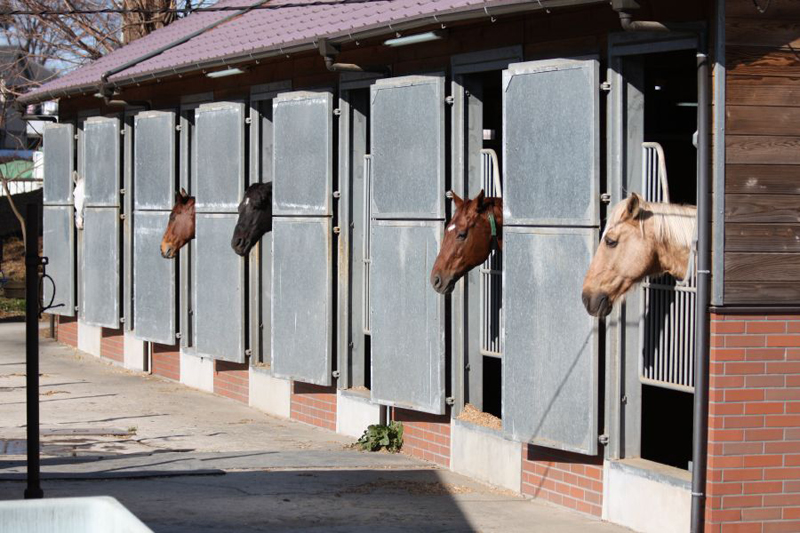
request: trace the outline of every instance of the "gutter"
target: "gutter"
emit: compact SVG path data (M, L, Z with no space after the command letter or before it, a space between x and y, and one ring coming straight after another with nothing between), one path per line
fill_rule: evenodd
M435 24L442 24L508 15L567 7L607 4L609 0L517 0L510 0L505 3L497 5L480 5L468 10L453 9L411 18L398 23L383 23L352 32L341 32L327 36L328 42L340 45L358 40L364 40L389 34L414 30ZM115 88L151 81L157 81L164 77L194 73L206 69L234 66L238 64L311 51L318 49L318 39L291 42L238 54L168 68L148 73L137 74L111 81L107 80L118 72L109 73L106 78L107 86ZM97 83L93 82L78 86L51 90L34 94L27 98L23 96L19 100L26 104L35 103L97 91ZM137 58L136 64L147 59ZM266 2L262 2L247 9L251 9ZM170 43L169 48L176 46Z
M150 102L127 102L123 100L115 100L111 99L114 93L112 86L108 79L112 76L159 55L219 26L250 11L255 8L268 2L270 0L262 0L246 8L239 10L199 29L152 51L102 73L100 77L100 83L98 87L98 95L104 99L106 105L144 105L145 109L150 109Z
M693 412L691 515L690 528L691 533L703 533L705 526L705 514L707 471L708 433L708 383L710 342L709 321L711 258L711 234L710 230L711 200L709 182L709 143L708 128L710 119L708 39L704 23L665 23L653 21L634 21L631 12L639 8L637 0L612 0L612 7L619 13L621 25L625 31L672 32L691 32L697 35L698 142L697 201L697 282L695 387ZM717 24L720 24L720 9L724 10L724 0L716 0Z

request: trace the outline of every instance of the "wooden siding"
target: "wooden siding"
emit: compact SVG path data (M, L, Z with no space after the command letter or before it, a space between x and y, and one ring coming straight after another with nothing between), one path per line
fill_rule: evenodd
M751 0L732 0L727 3L726 36L726 58L728 73L726 94L725 274L724 305L796 305L800 300L800 56L795 51L800 45L800 0L772 1L764 14L759 13Z

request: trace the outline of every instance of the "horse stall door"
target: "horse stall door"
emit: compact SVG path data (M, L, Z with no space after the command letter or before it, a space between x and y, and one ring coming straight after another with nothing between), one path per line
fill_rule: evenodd
M444 222L445 150L445 96L443 75L401 77L377 81L371 88L371 118L372 206L370 293L370 321L372 356L372 398L379 403L442 415L446 408L445 300L430 287L429 276L438 252Z
M245 108L242 103L218 102L201 105L195 112L195 148L192 155L192 190L196 199L196 235L192 249L193 272L194 318L195 346L198 353L216 359L240 363L245 362L246 339L245 310L245 260L231 249L230 242L236 222L239 202L244 190L245 176Z
M84 127L83 155L86 202L82 246L83 267L81 294L81 314L84 322L90 325L117 329L120 324L120 258L121 242L120 219L120 182L121 176L120 123L119 118L93 117L86 120Z
M331 385L333 362L333 241L332 237L333 139L333 95L329 92L312 92L298 91L281 94L273 100L273 258L272 281L272 370L276 376L324 386Z
M599 418L599 349L597 320L586 313L581 301L581 286L598 238L599 216L599 104L598 61L591 59L572 60L564 59L513 64L503 74L504 244L503 277L503 309L505 314L502 416L504 431L517 441L593 455L597 453Z
M46 271L53 282L44 281L44 304L53 306L48 313L71 317L75 315L75 237L72 172L74 168L74 127L70 124L46 124L44 131L43 240L43 255L49 259Z
M175 192L176 168L176 117L174 112L148 111L137 114L134 119L133 191L133 316L134 332L137 338L170 346L176 343L176 261L164 259L160 252L160 241L168 223Z

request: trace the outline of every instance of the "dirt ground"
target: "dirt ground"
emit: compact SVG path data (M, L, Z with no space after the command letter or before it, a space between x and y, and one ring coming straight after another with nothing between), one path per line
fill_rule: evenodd
M24 245L22 239L13 237L2 240L2 263L0 263L0 287L5 279L9 280L24 282L25 278L24 249ZM25 299L7 298L0 288L0 320L5 320L19 318L23 318L25 313ZM39 241L39 252L42 253L42 240L40 236Z

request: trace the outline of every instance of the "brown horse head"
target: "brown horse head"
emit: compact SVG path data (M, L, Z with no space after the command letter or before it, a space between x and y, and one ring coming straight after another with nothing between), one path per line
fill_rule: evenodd
M612 310L614 303L645 277L668 273L681 280L686 276L695 225L696 210L694 206L647 202L635 193L615 206L610 213L602 239L584 280L582 295L584 306L589 314L600 317L607 316Z
M499 249L502 249L502 213L503 207L501 198L486 198L482 189L476 198L464 200L453 194L456 210L447 226L441 248L433 267L430 278L433 289L442 294L448 294L454 289L455 283L471 269L483 263L490 255L495 240ZM492 230L492 220L494 221L495 235Z
M170 259L176 257L178 252L186 243L195 238L195 198L188 195L184 189L176 193L175 202L170 215L168 224L161 242L161 253L164 258Z

